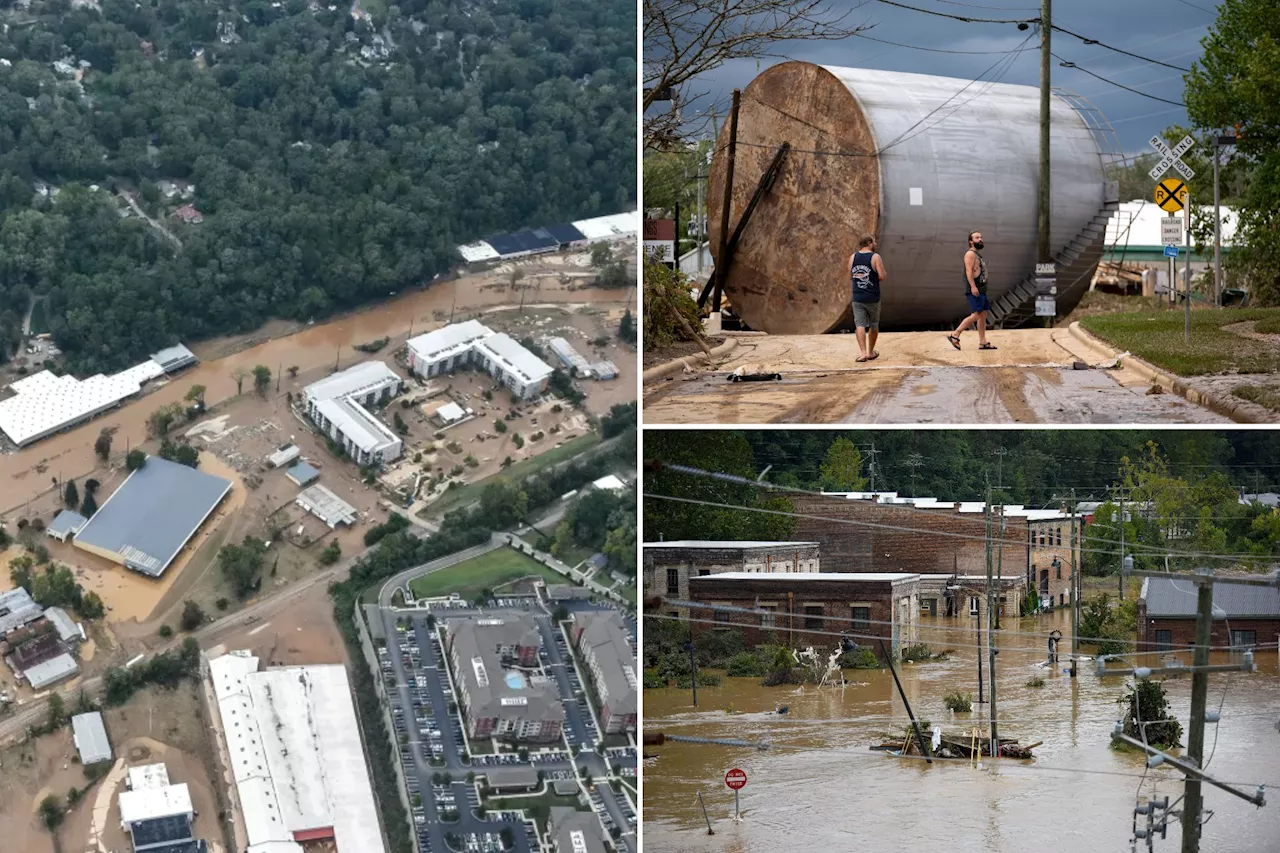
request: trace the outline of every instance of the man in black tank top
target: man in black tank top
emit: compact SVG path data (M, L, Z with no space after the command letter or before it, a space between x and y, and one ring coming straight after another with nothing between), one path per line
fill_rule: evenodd
M878 335L880 308L880 287L887 277L881 256L876 251L875 235L868 234L861 239L858 251L851 255L849 262L855 330L860 349L859 362L865 362L879 357L875 345Z
M985 245L980 231L971 231L968 236L968 247L963 260L964 265L965 291L970 313L948 337L948 341L957 350L961 349L960 334L972 325L976 324L978 332L980 350L993 350L998 349L986 340L986 312L991 308L987 295L987 272L985 261L979 253Z

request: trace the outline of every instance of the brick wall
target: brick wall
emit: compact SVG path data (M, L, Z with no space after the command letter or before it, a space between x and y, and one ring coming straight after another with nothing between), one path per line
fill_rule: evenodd
M1070 605L1072 600L1072 582L1071 577L1074 565L1071 543L1072 522L1069 518L1055 521L1031 522L1029 526L1030 544L1030 561L1035 573L1028 573L1028 581L1033 584L1042 600L1051 599L1054 606ZM1052 564L1056 556L1061 567L1056 570ZM1047 583L1047 597L1044 591Z
M803 571L816 572L821 570L819 546L795 543L782 547L744 549L740 547L708 548L644 548L642 580L644 596L667 596L689 600L689 577L697 577L703 572L710 574L749 571L768 573ZM677 588L674 592L669 589L668 570L676 571Z
M878 650L875 638L882 638L889 647L893 638L893 622L899 622L900 638L907 641L913 640L918 610L918 581L893 582L807 581L790 584L784 575L759 579L719 581L713 577L697 580L690 585L692 601L752 608L759 606L777 608L772 627L762 623L765 617L752 614L728 613L690 608L692 618L717 621L718 626L742 629L748 646L779 642L796 649L811 645L816 648L833 649L840 639L820 632L850 632L863 636L855 638L859 645ZM854 627L851 610L854 605L868 608L870 625ZM693 623L691 629L695 635L718 628L709 624ZM834 617L806 623L806 616ZM910 601L904 611L900 604L902 597Z
M1138 650L1143 651L1157 651L1156 631L1167 630L1171 632L1171 647L1176 650L1185 650L1195 639L1196 618L1192 617L1148 617L1145 602L1140 600L1138 607L1137 630ZM1255 631L1258 645L1277 642L1277 637L1280 633L1280 619L1232 619L1228 622L1232 631ZM1230 642L1226 620L1213 620L1210 646L1227 646Z
M797 519L795 537L819 542L825 572L890 572L949 573L956 569L961 574L978 574L986 572L985 519L981 513L959 513L950 509L919 510L912 507L813 495L791 495L797 513L912 528L904 531L804 518ZM1006 544L1003 550L1003 574L1025 574L1028 564L1028 547L1024 544ZM1004 536L1005 542L1024 543L1028 542L1026 518L1008 517ZM928 535L932 532L960 534L972 538Z

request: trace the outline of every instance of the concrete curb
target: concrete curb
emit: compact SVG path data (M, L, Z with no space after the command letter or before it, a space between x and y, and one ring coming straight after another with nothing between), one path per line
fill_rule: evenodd
M1194 387L1183 378L1172 375L1131 354L1122 359L1123 365L1148 381L1159 384L1194 404L1204 407L1237 423L1271 423L1266 419L1260 417L1229 399L1217 394L1206 392ZM1081 327L1078 320L1068 327L1070 334L1078 340L1108 358L1115 358L1120 353Z
M642 383L646 384L652 381L663 378L682 370L687 364L691 367L706 361L706 353L699 352L693 355L676 359L649 369L642 372ZM728 353L737 346L737 340L731 336L721 345L710 350L713 357L717 357Z

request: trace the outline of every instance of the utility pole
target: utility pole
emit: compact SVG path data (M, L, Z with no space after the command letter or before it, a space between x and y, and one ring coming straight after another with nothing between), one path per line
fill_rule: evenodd
M996 489L1004 490L1002 475L1003 458L1009 452L1004 446L1000 446L992 453L998 457L997 480Z
M686 645L686 649L689 654L691 671L692 699L694 707L697 707L696 662L695 657L695 647L693 642L689 641Z
M876 473L877 475L876 457L879 452L875 446L874 438L872 438L870 449L867 454L870 458L869 462L870 488L872 492L876 491Z
M995 662L996 654L994 632L992 577L993 560L992 535L992 520L991 489L989 483L986 506L986 592L988 617L987 621L988 671L990 675L990 695L989 699L990 719L991 756L993 760L998 754L998 740L996 716L996 689Z
M1125 595L1124 563L1125 551L1125 515L1123 486L1117 488L1119 495L1119 515L1120 537L1120 559L1118 577L1119 575L1119 594L1120 602L1123 602Z
M1188 734L1187 759L1197 767L1202 768L1208 677L1209 650L1213 612L1213 585L1208 569L1197 572L1205 578L1197 581L1198 589L1196 633L1193 660L1190 724ZM1182 853L1199 853L1201 814L1203 803L1201 778L1188 775L1185 784L1185 802L1182 815Z
M1191 240L1191 232L1192 222L1191 215L1192 207L1189 199L1185 212L1185 235L1186 259L1184 267L1185 275L1185 281L1184 290L1185 294L1184 315L1184 342L1190 343L1191 290L1190 266L1192 245Z
M1040 43L1039 163L1037 263L1053 263L1050 241L1050 147L1051 73L1052 62L1051 51L1051 0L1041 0Z
M719 251L714 272L715 282L712 299L712 313L719 315L721 308L721 297L723 284L729 268L727 252L736 151L736 140L741 92L737 89L733 89L725 177L721 215L719 242Z
M1071 491L1071 554L1072 576L1072 648L1073 658L1078 657L1079 651L1079 630L1080 596L1081 584L1080 580L1081 568L1076 558L1077 544L1077 508L1075 490Z
M1221 225L1220 202L1219 173L1219 155L1221 136L1215 132L1213 148L1213 184L1214 206L1214 308L1221 308L1222 269L1221 264Z

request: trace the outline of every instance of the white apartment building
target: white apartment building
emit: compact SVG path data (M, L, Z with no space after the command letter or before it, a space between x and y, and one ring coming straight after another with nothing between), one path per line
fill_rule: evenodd
M495 332L475 319L449 325L408 340L410 363L417 374L424 377L443 375L469 365L483 369L508 388L520 399L527 399L544 392L553 368L505 333Z
M403 380L382 362L372 361L359 364L307 386L304 390L307 414L317 426L360 465L381 464L396 460L402 454L403 444L401 438L366 408L392 399L400 390Z

